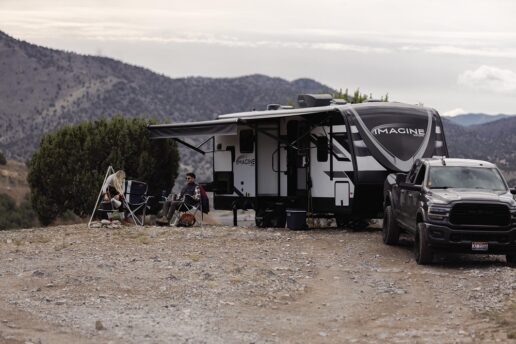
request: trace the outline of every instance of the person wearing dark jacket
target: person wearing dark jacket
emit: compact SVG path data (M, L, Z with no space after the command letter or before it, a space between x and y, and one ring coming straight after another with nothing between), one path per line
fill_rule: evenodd
M201 198L200 195L200 189L199 185L194 182L196 178L195 174L190 172L186 174L187 183L181 191L179 195L170 194L164 204L162 210L163 216L157 220L158 223L163 224L169 224L176 210L177 210L185 203L190 206L198 204Z

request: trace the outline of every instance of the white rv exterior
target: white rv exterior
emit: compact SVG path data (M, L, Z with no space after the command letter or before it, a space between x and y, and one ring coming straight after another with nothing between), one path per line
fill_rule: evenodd
M200 122L150 126L151 138L173 138L184 144L183 137L194 136L213 136L213 173L214 209L252 208L256 209L257 225L268 226L284 226L286 208L304 209L313 216L335 217L340 225L353 218L372 218L382 215L382 190L385 177L391 172L406 172L416 159L438 155L448 155L440 118L437 112L430 108L397 103L376 103L332 105L295 109L283 109L220 115L217 120Z

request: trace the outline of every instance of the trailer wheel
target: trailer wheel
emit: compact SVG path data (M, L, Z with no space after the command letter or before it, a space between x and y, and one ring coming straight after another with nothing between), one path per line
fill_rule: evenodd
M346 227L350 220L348 216L342 215L337 215L335 216L336 224L337 228L343 229L346 228Z
M506 257L506 264L510 267L516 267L516 255L514 254L507 254Z
M390 205L385 208L384 212L384 216L382 230L382 238L384 243L388 245L395 245L399 242L400 230L396 222L391 206Z
M370 223L368 219L367 219L357 218L359 219L354 219L348 222L347 227L354 231L364 230L368 228Z
M422 265L427 265L433 262L433 250L429 246L427 241L426 230L424 223L418 223L415 238L414 249L415 257L417 264Z
M256 210L255 217L255 223L257 227L262 228L272 227L275 228L285 228L286 222L286 215L285 211L280 208L275 209L271 208L260 208Z
M255 215L255 222L256 226L260 228L264 228L268 226L266 226L265 215L265 210L262 208L260 208L256 210Z

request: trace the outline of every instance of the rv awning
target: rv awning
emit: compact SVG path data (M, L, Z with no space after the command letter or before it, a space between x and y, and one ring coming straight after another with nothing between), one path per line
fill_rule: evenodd
M180 123L174 124L167 124L151 125L147 127L150 132L150 138L153 139L174 138L181 137L202 136L217 135L237 135L237 128L238 118L232 118L230 119L225 119L205 121Z
M297 116L304 116L317 114L322 113L326 113L334 111L339 107L335 106L322 106L324 107L308 108L286 109L273 110L261 111L254 111L235 113L222 115L218 116L219 120L226 119L235 118L239 118L243 122L252 122L266 120L270 119Z
M319 114L327 114L335 111L340 107L336 106L327 106L314 108L274 110L264 111L255 111L222 115L215 120L195 122L189 122L173 124L168 124L152 125L148 126L151 139L175 138L184 137L218 135L237 135L237 125L243 125L283 118L287 117L302 116L316 116Z

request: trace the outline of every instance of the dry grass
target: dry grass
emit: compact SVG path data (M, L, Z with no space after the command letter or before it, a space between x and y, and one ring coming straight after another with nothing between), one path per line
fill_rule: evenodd
M27 181L27 174L28 170L25 164L14 160L9 160L6 165L0 165L0 193L4 193L10 196L19 204L28 193L29 191L29 187Z

